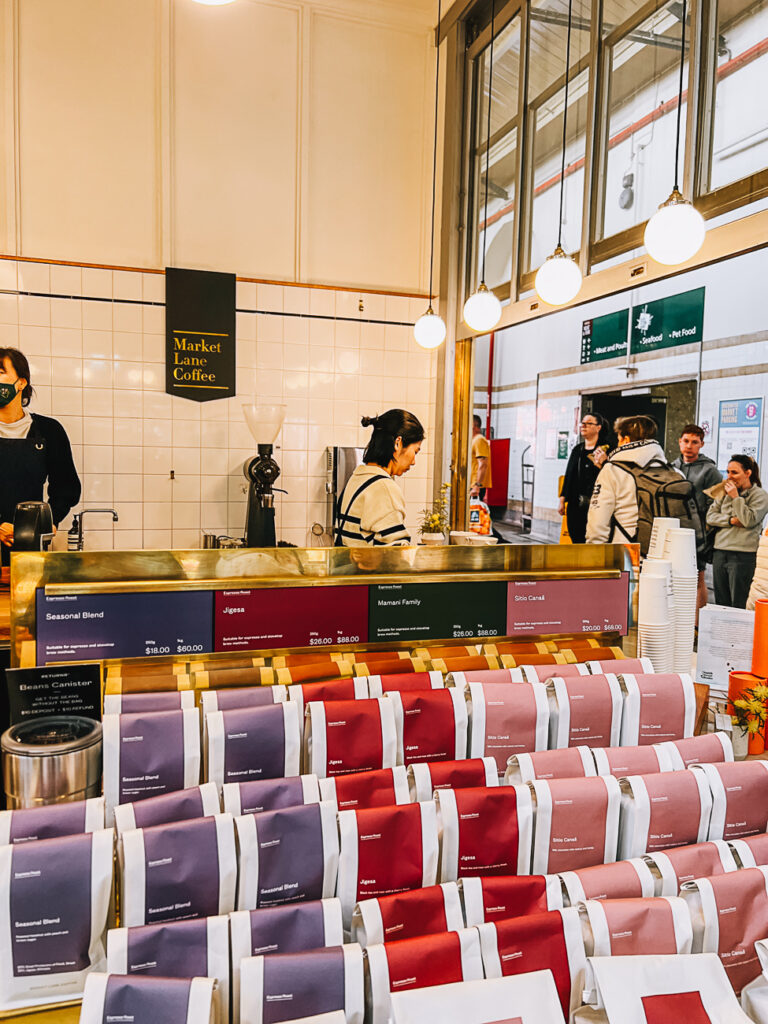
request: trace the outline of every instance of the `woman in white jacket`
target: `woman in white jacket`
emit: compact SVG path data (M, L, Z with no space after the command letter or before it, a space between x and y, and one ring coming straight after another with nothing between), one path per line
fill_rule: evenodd
M612 451L599 473L592 495L588 516L586 543L624 543L636 534L638 523L637 487L633 475L616 465L622 462L645 467L654 459L667 463L666 455L656 439L657 425L651 417L636 415L617 420L614 427L618 437L618 447Z

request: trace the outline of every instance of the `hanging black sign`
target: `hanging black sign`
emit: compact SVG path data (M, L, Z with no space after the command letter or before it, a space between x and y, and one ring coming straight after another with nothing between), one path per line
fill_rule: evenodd
M101 720L101 672L99 663L85 663L19 669L6 669L6 676L10 706L10 723L14 724L43 715L79 715L97 720Z
M166 393L200 402L235 396L236 390L235 293L236 280L233 274L172 268L166 268Z

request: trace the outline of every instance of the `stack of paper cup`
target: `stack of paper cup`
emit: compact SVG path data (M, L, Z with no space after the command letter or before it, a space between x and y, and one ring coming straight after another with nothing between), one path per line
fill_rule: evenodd
M674 608L670 605L673 598L671 582L671 564L661 561L657 563L645 563L641 572L639 582L638 613L638 627L639 657L650 658L655 672L671 672L674 659L675 625Z
M653 520L651 536L647 558L652 559L664 559L665 543L665 537L668 530L680 527L680 522L678 518L672 517L657 517Z
M696 545L696 535L693 530L681 528L667 530L665 536L665 558L671 562L672 570L672 587L675 603L675 632L673 666L672 671L679 672L690 672L694 641L698 580Z

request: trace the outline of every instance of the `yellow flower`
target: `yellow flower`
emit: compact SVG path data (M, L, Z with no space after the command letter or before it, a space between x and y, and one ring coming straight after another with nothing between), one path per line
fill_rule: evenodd
M733 706L746 711L749 707L749 702L744 699L738 699L733 701Z
M754 687L752 692L757 700L764 701L768 700L768 685L761 684Z
M757 716L763 716L765 713L765 706L763 701L753 699L748 702L748 708L749 712Z
M752 735L757 734L759 730L760 722L756 719L750 719L747 723L747 732Z

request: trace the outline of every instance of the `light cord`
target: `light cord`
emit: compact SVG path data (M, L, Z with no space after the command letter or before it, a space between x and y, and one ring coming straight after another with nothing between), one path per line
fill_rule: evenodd
M433 165L430 246L429 296L430 309L433 293L434 234L436 197L436 171L438 136L439 81L440 59L440 41L439 37L441 18L441 8L442 0L438 0L438 17L436 51L435 110L434 121Z
M682 9L681 36L681 51L679 75L679 81L676 134L675 161L674 191L679 191L679 165L680 133L682 106L682 101L684 70L687 0L683 0Z
M495 25L495 0L492 0L491 13L491 36L489 58L489 78L487 124L486 162L485 187L483 244L481 285L485 285L485 276L488 220L487 214L488 206L489 172L490 141L491 131L491 114L493 71L494 35Z
M572 24L572 6L573 0L569 0L567 30L566 53L565 83L561 164L561 173L558 230L557 248L561 248L564 198L564 192L567 130L568 105L570 76L570 55Z

